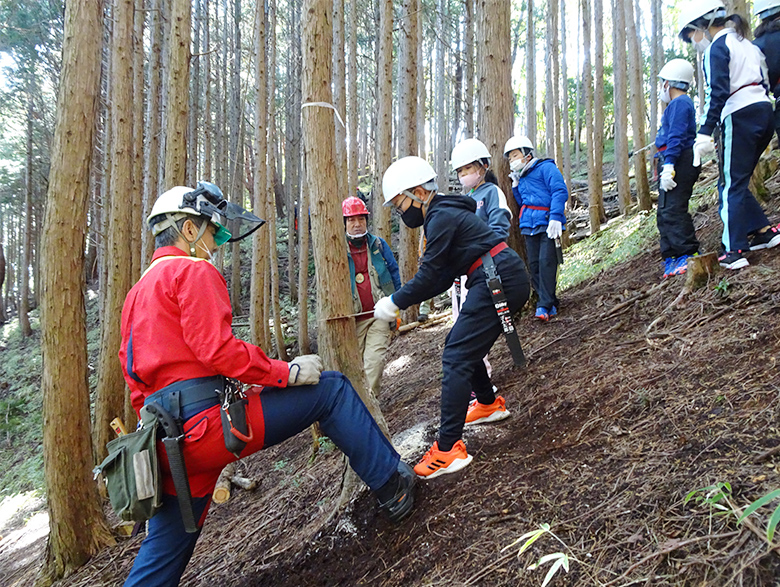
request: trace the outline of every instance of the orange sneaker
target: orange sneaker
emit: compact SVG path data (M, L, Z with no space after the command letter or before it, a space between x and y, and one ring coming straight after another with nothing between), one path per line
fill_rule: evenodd
M473 457L467 453L466 447L462 440L458 440L454 445L451 450L446 452L438 449L438 442L435 442L419 463L413 468L418 477L426 479L431 479L441 475L458 471L467 466L472 461Z
M465 424L468 425L481 424L499 421L508 417L510 413L505 407L505 399L501 396L497 396L493 403L487 405L474 401L470 404L467 412Z

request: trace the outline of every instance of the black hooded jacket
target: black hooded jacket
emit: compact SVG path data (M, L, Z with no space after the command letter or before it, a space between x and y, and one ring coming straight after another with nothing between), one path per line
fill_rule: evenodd
M452 284L455 278L465 274L474 262L495 246L503 241L485 222L476 216L476 202L468 196L436 194L433 198L427 210L423 227L426 239L426 248L416 275L391 296L398 307L403 309L431 298L447 290Z

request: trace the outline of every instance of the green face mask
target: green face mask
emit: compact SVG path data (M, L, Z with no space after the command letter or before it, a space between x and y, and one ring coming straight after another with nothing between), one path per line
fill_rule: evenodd
M226 243L232 236L231 232L219 223L213 223L218 227L214 235L214 240L216 245L220 246Z

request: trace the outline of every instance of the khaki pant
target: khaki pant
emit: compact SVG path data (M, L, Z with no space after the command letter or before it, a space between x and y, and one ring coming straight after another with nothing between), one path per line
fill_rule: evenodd
M373 318L356 323L359 348L363 356L364 368L370 388L377 398L380 394L382 374L385 362L385 356L389 346L390 332L389 323Z

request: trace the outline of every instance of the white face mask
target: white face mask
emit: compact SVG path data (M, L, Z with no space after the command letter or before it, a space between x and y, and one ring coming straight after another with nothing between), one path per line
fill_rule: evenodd
M521 159L516 159L510 162L510 170L513 172L518 172L525 166L525 162L523 158L519 158Z
M702 40L694 42L693 44L697 51L701 53L704 53L710 45L711 41L705 37Z
M361 238L366 236L367 235L367 231L364 231L364 232L356 234L353 234L347 233L347 236L351 238Z
M209 262L210 262L215 265L215 258L211 251L199 240L196 244L196 246L197 246L207 254Z
M660 96L660 100L664 103L666 104L670 103L671 99L670 92L670 87L669 85L665 83Z

